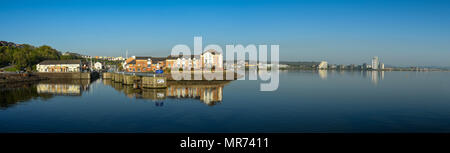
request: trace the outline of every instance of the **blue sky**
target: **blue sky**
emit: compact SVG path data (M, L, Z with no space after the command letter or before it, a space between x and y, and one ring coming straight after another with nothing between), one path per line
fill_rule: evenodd
M381 61L389 65L427 65L450 66L450 1L416 1L412 0L396 1L375 0L371 1L326 0L282 1L190 1L186 0L170 1L51 1L47 0L17 1L6 1L0 0L0 12L2 16L0 40L37 45L49 45L61 51L71 51L89 55L114 56L125 55L125 50L129 49L129 54L136 55L167 56L174 45L185 44L193 46L193 36L203 36L203 46L210 44L218 44L222 46L229 44L280 44L280 60L293 61L313 61L326 60L330 63L344 64L370 62L371 56L379 56Z

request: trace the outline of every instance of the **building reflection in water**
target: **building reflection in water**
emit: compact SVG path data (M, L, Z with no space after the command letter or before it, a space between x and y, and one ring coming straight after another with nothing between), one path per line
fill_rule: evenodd
M53 79L43 81L35 82L29 82L6 84L0 84L0 109L10 107L22 102L26 102L32 99L38 98L45 101L45 100L53 98L55 96L61 95L64 96L81 96L83 92L89 90L89 85L92 80L77 80Z
M222 102L223 89L224 85L218 84L214 85L192 85L188 86L182 85L174 85L168 86L167 90L166 91L167 97L176 98L191 98L198 99L208 105L214 105L218 102Z
M62 79L64 80L55 80L39 82L36 86L38 95L39 94L43 94L44 93L56 95L78 96L81 96L82 92L88 90L89 90L89 88L90 80L66 80Z
M327 79L328 71L326 70L318 70L319 77L323 80L326 80Z
M163 106L164 100L168 98L179 99L196 99L210 106L213 106L223 101L223 89L225 85L229 83L229 81L172 81L168 82L168 87L164 89L137 89L130 85L123 85L120 83L115 83L110 80L103 80L103 84L111 86L118 91L125 93L126 97L141 99L149 99L155 102L155 106Z
M81 95L81 87L80 85L62 84L38 84L37 87L37 92L40 93L49 93L59 95Z
M328 77L328 75L331 75L331 77L334 75L347 75L356 76L359 74L361 77L366 78L369 76L370 78L370 82L375 85L378 85L379 81L384 80L385 71L344 71L326 70L315 70L311 72L318 74L317 75L323 80L326 80Z
M374 85L378 85L379 81L380 80L384 80L384 71L370 71L372 78L371 76L371 81Z

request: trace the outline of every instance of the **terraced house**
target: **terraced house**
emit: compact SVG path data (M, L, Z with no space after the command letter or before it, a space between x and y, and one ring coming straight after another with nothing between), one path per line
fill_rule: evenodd
M182 68L201 69L205 67L210 68L217 70L223 70L223 56L221 53L214 50L208 50L200 55L180 56L157 57L145 56L133 56L129 58L123 63L123 67L126 72L153 72L158 69L175 68Z
M166 58L160 57L140 56L133 56L129 58L124 62L123 66L126 72L153 72L158 69L161 69L165 67L165 62Z
M82 68L81 66L82 64L81 60L45 60L36 65L36 70L39 72L81 72Z

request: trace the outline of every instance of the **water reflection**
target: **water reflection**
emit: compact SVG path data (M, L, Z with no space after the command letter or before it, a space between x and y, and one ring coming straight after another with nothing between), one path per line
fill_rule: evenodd
M368 78L366 77L370 76L370 82L375 86L379 84L379 80L380 81L384 80L385 72L383 71L350 71L332 70L316 70L314 71L310 71L315 74L316 74L323 80L328 80L326 79L330 76L328 75L336 75L334 74L341 75L347 75L356 76L358 75L364 78Z
M326 80L328 75L327 73L329 72L326 70L318 70L319 77L324 80Z
M132 86L127 86L120 83L115 83L110 80L98 80L103 82L103 84L111 87L125 94L128 98L147 99L154 101L156 106L163 106L166 99L195 99L209 106L213 106L222 102L223 100L223 89L230 81L168 81L168 87L163 89L137 89ZM45 100L57 96L81 96L86 91L88 91L93 80L74 80L55 79L31 83L0 84L0 108L6 108L21 102L30 101L37 98ZM311 74L324 81L330 81L330 78L348 75L355 77L367 78L366 80L376 86L384 79L385 73L384 71L347 71L325 70L316 70L314 71L303 71L307 74ZM257 73L260 79L265 79L269 78L268 72L258 71L248 73Z
M116 90L124 93L127 97L139 99L148 99L156 102L155 105L162 106L165 99L169 98L176 99L196 99L210 106L213 106L223 101L223 87L229 83L229 81L169 81L166 89L137 89L132 86L128 85L123 85L120 83L116 83L110 80L103 80L103 83L112 87Z
M0 108L7 108L13 106L22 102L26 102L35 99L46 100L60 95L65 96L81 96L83 92L89 89L90 80L72 80L60 79L56 80L53 79L37 82L5 84L0 84Z
M85 80L87 79L81 80L76 80L70 79L68 80L61 79L57 80L49 80L43 81L38 83L36 87L39 94L47 93L48 94L56 95L73 96L81 96L82 92L85 91L89 90L89 88L90 80Z

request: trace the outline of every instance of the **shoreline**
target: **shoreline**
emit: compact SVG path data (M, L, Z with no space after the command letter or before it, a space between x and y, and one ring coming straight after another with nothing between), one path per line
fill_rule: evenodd
M0 73L0 84L11 83L16 83L29 82L33 82L38 81L47 80L48 78L38 76L33 74L23 73Z
M361 70L343 69L279 69L280 71L297 70L314 71L359 71L366 72L364 71L371 72L391 72L400 71L407 72L405 71L418 72L450 72L450 70L441 70L437 69L421 70L397 69L393 69L375 70Z

